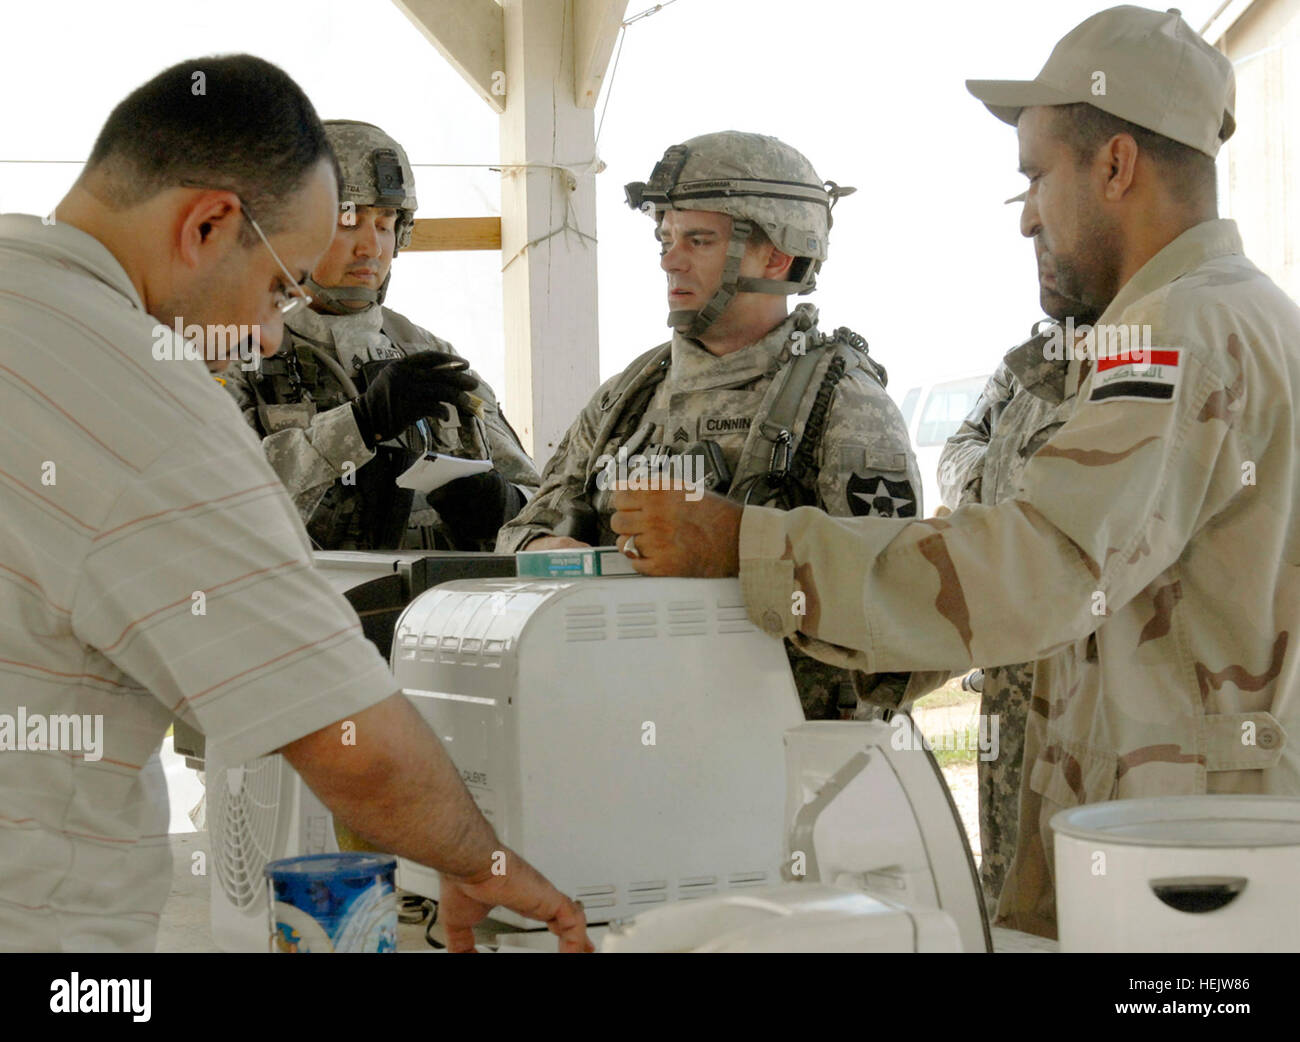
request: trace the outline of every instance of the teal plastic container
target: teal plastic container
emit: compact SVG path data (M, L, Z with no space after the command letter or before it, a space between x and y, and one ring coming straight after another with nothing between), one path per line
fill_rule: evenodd
M397 899L395 885L396 858L389 855L357 852L341 852L282 859L268 863L265 870L269 894L271 951L288 953L325 952L395 952L397 947Z

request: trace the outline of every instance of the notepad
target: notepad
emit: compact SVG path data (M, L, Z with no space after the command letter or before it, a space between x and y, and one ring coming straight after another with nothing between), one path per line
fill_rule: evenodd
M395 479L399 487L412 489L421 493L431 492L454 480L491 470L493 466L491 460L467 459L438 453L428 452Z

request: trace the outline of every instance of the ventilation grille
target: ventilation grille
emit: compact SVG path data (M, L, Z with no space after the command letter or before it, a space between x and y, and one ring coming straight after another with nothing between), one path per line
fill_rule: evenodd
M717 876L702 876L700 877L685 877L678 881L678 900L689 900L717 896Z
M661 637L704 637L737 633L751 633L755 630L743 603L719 603L713 606L701 599L671 601L664 605L664 618L661 623L658 604L654 602L625 603L614 606L612 623L605 604L587 604L567 606L564 613L564 633L566 642L604 641L612 635L619 640L655 639ZM443 638L442 651L452 650L457 638ZM496 653L487 646L496 642L484 641L483 655ZM437 646L437 638L425 637L425 643ZM463 653L472 650L463 644L460 649Z
M667 618L668 632L670 636L707 636L709 631L708 627L707 608L703 601L670 601L667 606Z
M575 605L566 607L564 621L566 642L601 641L607 639L607 626L603 605Z
M743 603L733 604L718 603L717 608L717 622L718 632L722 634L731 633L746 633L754 631L754 627L749 618Z
M666 903L668 896L668 888L666 880L655 880L629 883L627 887L627 903L634 906Z
M263 871L268 861L284 855L276 849L281 801L287 797L286 768L281 756L269 756L254 761L245 766L229 768L219 763L210 762L206 773L210 844L217 876L228 899L238 908L247 909L262 899L265 886Z
M618 639L653 639L659 637L658 628L657 605L653 602L618 604L616 610L616 623Z
M588 885L575 888L575 895L589 912L596 909L611 908L620 903L632 906L646 906L666 903L672 899L687 900L716 896L721 891L755 888L770 885L770 873L763 871L729 873L725 878L715 875L710 875L679 878L674 886L664 879L646 880L627 883L622 888L624 898L620 901L618 885L610 883Z

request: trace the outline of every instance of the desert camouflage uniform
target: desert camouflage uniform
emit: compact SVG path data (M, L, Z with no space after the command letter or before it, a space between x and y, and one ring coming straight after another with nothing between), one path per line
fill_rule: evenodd
M1008 353L986 385L974 409L945 445L939 461L940 490L946 504L955 508L970 503L994 504L1015 498L1026 462L1067 419L1073 403L1062 401L1058 388L1065 374L1066 361L1045 359L1046 332L1041 332ZM998 755L992 760L977 760L981 860L980 875L986 903L992 913L1016 847L1024 737L1032 690L1033 663L985 667L980 703L981 716L998 718Z
M1098 326L1150 325L1152 366L1074 358L1051 392L1066 406L1066 422L1025 464L1017 496L992 507L972 503L945 519L842 521L811 511L746 510L740 534L740 578L752 618L775 636L799 632L795 643L830 662L867 671L1034 661L1033 690L1026 734L1017 850L999 901L999 923L1048 936L1056 935L1051 817L1064 808L1117 798L1209 793L1300 795L1300 749L1287 735L1300 730L1300 530L1300 309L1244 257L1234 222L1213 219L1188 230L1144 265L1117 293ZM795 619L788 608L797 587L807 594L808 613Z
M615 396L624 376L607 380L571 427L543 472L541 489L516 518L500 530L497 551L514 552L539 535L566 534L596 545L613 545L611 492L596 488L597 458L626 446L630 454L680 453L696 440L714 440L720 447L732 476L729 497L743 501L746 489L769 470L772 446L759 429L781 385L774 377L791 360L792 333L803 332L809 344L816 340L817 309L802 303L778 326L750 347L717 358L695 341L677 332L669 344L635 361L629 371L640 369L644 376ZM842 344L824 352L807 390L793 432L796 451L823 375L836 353L848 362L845 373L836 385L817 453L815 505L835 515L921 516L920 481L904 424L864 353ZM786 645L806 716L811 719L836 719L858 713L860 719L874 715L865 705L860 711L850 674L808 657ZM625 408L652 379L660 379L643 411Z
M322 549L389 549L393 546L373 546L373 527L363 522L365 511L376 505L393 515L397 540L410 549L491 550L492 539L461 547L417 493L404 535L399 528L406 505L392 479L416 457L393 441L380 446L380 453L365 447L346 393L334 375L305 346L309 340L332 356L357 383L360 361L400 357L418 349L456 353L450 345L386 308L373 306L349 315L323 315L304 308L287 318L284 344L263 366L271 370L289 363L289 375L272 377L232 366L222 377L253 429L262 437L268 460L290 493L316 546ZM531 495L539 480L532 463L500 411L491 389L482 382L472 395L482 402L480 416L443 404L441 416L431 418L435 451L468 458L489 458L504 478ZM258 390L268 407L259 410ZM407 440L421 447L408 430Z

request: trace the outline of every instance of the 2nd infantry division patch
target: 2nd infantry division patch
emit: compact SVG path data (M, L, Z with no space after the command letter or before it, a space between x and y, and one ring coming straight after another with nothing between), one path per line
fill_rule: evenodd
M1175 398L1181 375L1180 359L1181 349L1169 348L1152 348L1141 351L1099 358L1096 363L1096 373L1088 398L1088 402L1123 401L1170 402Z
M914 517L916 513L915 494L908 480L892 481L878 474L870 473L864 476L853 473L847 482L846 491L849 510L853 516L874 516L892 518Z

